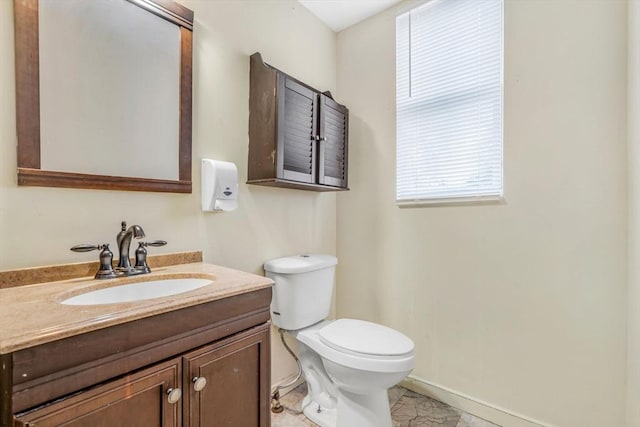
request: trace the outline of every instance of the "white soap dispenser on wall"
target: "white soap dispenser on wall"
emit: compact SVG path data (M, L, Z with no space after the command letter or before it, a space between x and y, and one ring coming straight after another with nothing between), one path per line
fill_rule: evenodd
M237 208L238 185L237 168L234 163L207 159L202 159L201 170L202 210L215 212L232 211Z

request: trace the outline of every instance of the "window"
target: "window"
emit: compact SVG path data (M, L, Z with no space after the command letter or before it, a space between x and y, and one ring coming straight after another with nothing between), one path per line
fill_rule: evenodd
M497 199L503 195L502 160L502 85L503 7L502 0L432 0L427 3L397 17L396 25L397 155L397 200L400 205L440 202Z

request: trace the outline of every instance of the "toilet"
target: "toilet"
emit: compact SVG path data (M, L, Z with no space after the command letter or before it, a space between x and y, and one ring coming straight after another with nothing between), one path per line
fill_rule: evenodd
M289 333L297 339L298 355L308 387L308 393L302 404L304 415L321 427L388 427L392 425L387 389L398 383L410 373L414 366L414 343L408 337L390 328L366 321L351 319L327 320L331 304L337 258L333 256L316 254L285 257L271 260L264 264L266 276L275 281L271 305L271 316L273 324Z

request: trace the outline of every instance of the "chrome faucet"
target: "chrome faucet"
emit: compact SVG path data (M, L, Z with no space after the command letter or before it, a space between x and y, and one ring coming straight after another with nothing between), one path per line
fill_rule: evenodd
M122 221L121 226L121 230L117 235L117 244L119 252L119 260L118 265L115 270L129 275L133 269L131 265L129 255L130 247L132 238L140 239L146 236L141 226L137 225L132 225L127 229L126 221Z

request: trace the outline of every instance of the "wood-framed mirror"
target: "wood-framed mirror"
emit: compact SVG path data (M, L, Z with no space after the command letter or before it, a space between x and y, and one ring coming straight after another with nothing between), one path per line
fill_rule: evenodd
M192 95L192 46L193 12L179 4L169 0L14 0L18 185L138 191L190 193L192 189L191 169Z

